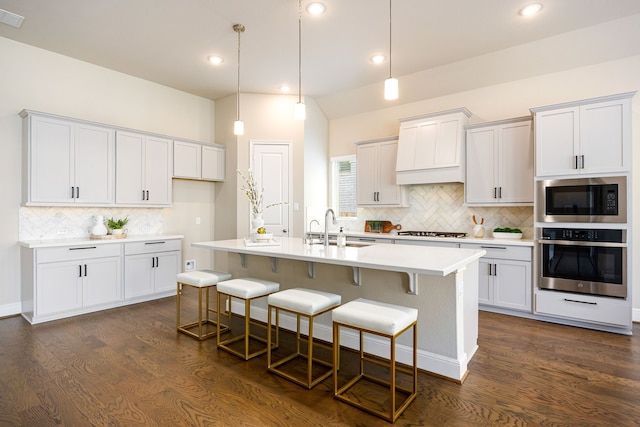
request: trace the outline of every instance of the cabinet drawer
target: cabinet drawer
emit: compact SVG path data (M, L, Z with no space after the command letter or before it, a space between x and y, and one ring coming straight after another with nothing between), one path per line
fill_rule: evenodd
M630 324L630 315L627 301L621 301L584 295L580 295L550 291L539 291L536 295L536 313L577 320L590 323L608 324L628 327Z
M125 255L140 254L161 252L181 250L181 240L176 239L168 240L159 239L157 240L152 240L144 242L139 242L125 243Z
M532 248L527 246L513 246L498 244L479 244L463 243L459 246L462 248L475 249L482 249L487 252L485 256L487 258L507 259L511 260L532 261Z
M121 244L104 244L98 245L85 244L66 247L42 248L36 249L36 263L68 261L117 256L121 256Z

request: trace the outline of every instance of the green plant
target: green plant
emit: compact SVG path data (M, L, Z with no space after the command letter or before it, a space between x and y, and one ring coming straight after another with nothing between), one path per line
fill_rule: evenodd
M110 229L120 229L125 226L128 222L128 217L123 218L125 219L114 220L112 217L107 220L107 224Z

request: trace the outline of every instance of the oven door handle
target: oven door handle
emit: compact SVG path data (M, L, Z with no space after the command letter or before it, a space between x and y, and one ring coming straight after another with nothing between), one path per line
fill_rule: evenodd
M542 239L537 242L544 245L547 244L552 244L570 246L580 246L603 247L612 247L616 248L619 247L623 248L627 247L627 243L605 242L577 241L557 240L548 240Z

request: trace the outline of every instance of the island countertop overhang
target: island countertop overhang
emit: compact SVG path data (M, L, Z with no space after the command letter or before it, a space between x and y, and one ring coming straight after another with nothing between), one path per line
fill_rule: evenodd
M395 244L376 244L367 246L339 248L335 246L325 246L321 244L307 245L299 238L278 238L280 244L276 246L247 246L244 239L235 239L218 241L196 242L192 243L192 247L242 254L262 256L347 266L427 275L446 276L462 268L485 255L486 251L478 249L446 248Z

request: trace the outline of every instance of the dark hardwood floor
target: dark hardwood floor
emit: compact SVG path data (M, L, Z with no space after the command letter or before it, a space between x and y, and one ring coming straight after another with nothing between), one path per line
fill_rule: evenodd
M0 319L0 426L363 426L385 426L386 422L332 398L332 379L327 379L310 392L266 371L266 355L247 362L215 348L215 339L199 342L175 331L175 303L172 298L31 326L21 316ZM635 324L633 337L562 326L485 312L480 312L479 349L470 366L470 373L463 385L420 373L418 397L395 424L401 426L640 426L640 325Z

